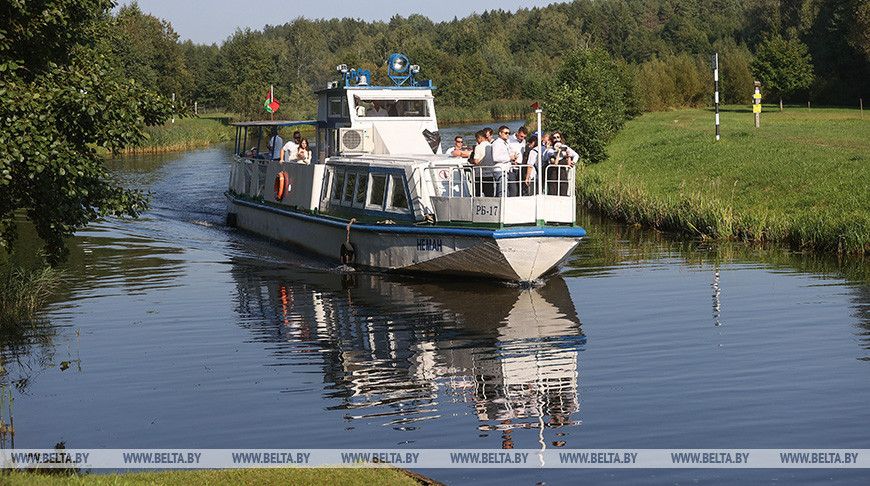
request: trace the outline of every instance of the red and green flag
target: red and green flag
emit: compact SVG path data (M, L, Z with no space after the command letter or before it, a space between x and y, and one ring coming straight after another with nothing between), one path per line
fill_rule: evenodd
M274 100L273 91L273 87L270 87L270 90L264 103L264 107L265 111L271 114L277 111L280 106L278 102Z

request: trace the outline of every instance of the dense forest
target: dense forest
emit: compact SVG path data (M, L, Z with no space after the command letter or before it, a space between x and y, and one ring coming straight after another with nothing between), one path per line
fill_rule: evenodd
M763 78L766 102L784 96L786 100L853 106L870 94L870 0L580 0L514 12L494 10L439 24L419 15L395 16L387 22L367 22L348 18L312 20L300 17L282 25L267 25L261 30L240 29L218 46L180 42L169 22L144 13L136 3L120 8L116 20L117 35L108 47L127 76L163 94L176 93L182 103L216 104L252 116L262 116L262 104L269 85L275 85L275 96L282 104L284 117L312 115L314 90L337 78L335 68L339 64L373 71L376 82L387 82L384 61L393 52L402 52L421 67L421 77L433 79L439 105L468 106L491 99L545 99L553 77L567 55L576 49L601 48L634 74L638 103L645 111L710 104L712 100L711 53L719 52L722 101L726 103L749 103L754 79ZM802 65L802 73L785 73L786 82L763 70L771 65L762 55Z

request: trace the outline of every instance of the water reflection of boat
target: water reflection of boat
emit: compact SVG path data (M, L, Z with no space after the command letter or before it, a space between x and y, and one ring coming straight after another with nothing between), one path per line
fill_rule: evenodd
M287 346L276 355L280 360L300 353L300 347L324 357L324 374L330 388L331 410L345 410L347 419L383 420L383 425L412 428L414 423L441 416L452 401L470 403L482 430L559 427L576 423L578 405L577 378L578 354L586 340L565 282L560 277L549 278L544 286L530 289L475 283L422 282L415 280L388 280L376 275L358 275L351 289L341 275L310 273L287 279L238 274L240 308L248 323L265 340Z

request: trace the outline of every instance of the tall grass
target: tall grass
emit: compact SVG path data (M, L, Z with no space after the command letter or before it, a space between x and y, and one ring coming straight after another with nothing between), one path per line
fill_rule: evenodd
M35 319L38 312L61 282L62 275L61 271L50 267L28 268L10 264L6 264L6 268L2 270L0 286L0 330L5 331L31 322Z
M784 113L767 112L762 115L762 128L754 130L751 111L744 107L727 107L722 114L722 140L714 143L712 119L709 109L647 114L629 122L610 147L611 160L578 170L579 193L584 202L610 216L631 223L713 239L735 239L786 243L795 248L861 254L870 253L870 151L870 124L859 119L855 109L814 109L811 114L793 107Z
M168 122L162 126L147 127L145 131L147 138L141 147L130 147L124 152L129 154L138 153L156 153L185 150L202 147L232 139L234 135L232 128L227 125L229 118L225 115L216 114L194 118L175 119L175 123Z

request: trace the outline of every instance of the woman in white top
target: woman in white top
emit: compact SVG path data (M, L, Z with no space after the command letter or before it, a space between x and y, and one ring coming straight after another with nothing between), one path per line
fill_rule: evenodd
M311 160L311 152L307 138L302 138L300 142L297 150L295 162L301 163L310 164Z

